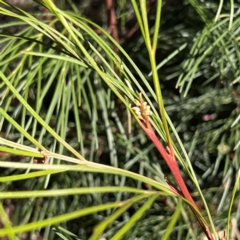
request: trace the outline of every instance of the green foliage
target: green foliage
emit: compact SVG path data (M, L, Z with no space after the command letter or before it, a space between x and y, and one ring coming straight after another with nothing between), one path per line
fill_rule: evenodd
M151 7L151 1L116 1L115 11L117 15L119 42L106 31L108 21L104 4L96 1L97 9L85 2L80 6L70 1L59 1L57 7L51 0L44 0L34 4L31 13L19 6L0 1L0 14L5 20L0 35L0 144L1 190L0 215L1 225L0 236L6 235L10 239L25 239L40 236L44 239L198 239L202 231L190 209L191 204L170 188L165 179L174 181L161 157L135 120L136 115L132 108L137 103L140 91L153 112L150 121L160 140L166 145L172 142L183 176L199 206L198 217L211 226L211 231L227 229L228 238L234 232L230 227L230 221L240 222L238 189L239 181L240 138L239 129L239 46L238 28L239 18L238 4L217 5L213 3L192 1L173 4L157 0L149 14L147 5ZM124 33L130 31L133 19L139 25L139 29L129 40ZM174 89L176 84L181 93Z

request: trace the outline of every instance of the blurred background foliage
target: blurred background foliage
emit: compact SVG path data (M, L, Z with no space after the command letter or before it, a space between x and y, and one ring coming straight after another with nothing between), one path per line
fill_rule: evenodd
M239 62L240 58L239 43L239 2L232 5L228 2L224 3L219 18L214 22L220 4L215 1L183 1L169 0L163 1L161 27L156 58L159 65L159 73L166 109L189 155L218 229L225 228L231 191L239 168L240 150L239 116L240 112ZM129 116L125 107L91 68L77 67L67 62L62 62L55 59L32 56L23 56L20 52L30 48L34 51L42 51L52 54L59 51L59 46L52 44L50 38L40 36L36 29L17 19L0 13L0 26L0 63L2 71L7 75L22 96L61 137L88 160L118 167L142 174L154 179L168 176L169 171L149 140L134 121L130 122L132 130L129 134ZM107 194L78 195L61 197L6 200L4 205L14 226L101 203L128 199L130 193L105 193ZM148 189L142 183L122 177L99 174L72 172L64 172L50 176L0 184L0 191L55 189L112 185L131 186ZM114 10L117 22L117 40L152 85L150 64L144 41L139 30L130 0L114 0ZM174 200L163 197L155 201L124 239L160 239L173 213L172 205ZM52 226L19 235L19 239L65 239L88 239L92 232L94 226L110 214L110 210L60 224L53 232ZM21 126L53 152L66 153L64 149L26 112L20 103L11 95L5 95L5 86L0 82L1 105ZM61 9L74 12L89 19L108 31L109 25L109 13L105 1L94 0L86 1L59 0L54 3ZM54 23L54 18L40 3L24 0L7 1L41 20L51 25L64 34L61 24ZM182 217L171 235L171 239L187 239L192 237L189 228L194 218ZM139 207L140 203L132 206L103 234L102 239L109 239L116 230L120 228ZM0 123L1 135L13 141L29 143L2 117ZM154 32L155 0L147 0L150 32ZM239 195L234 200L233 217L238 224L240 220L239 211ZM1 168L0 175L4 176L25 172L21 170ZM31 158L17 157L2 154L1 161L9 157L14 161L29 162ZM198 199L194 186L183 172L193 196ZM7 38L10 33L24 38ZM196 225L192 230L195 234L201 231ZM230 11L232 7L234 12L231 26ZM106 56L106 60L114 67L114 62ZM36 42L28 43L28 38L34 38ZM89 53L96 58L95 54L89 47ZM103 35L103 41L110 41ZM129 66L133 75L135 70ZM37 41L41 41L45 45L40 45ZM86 41L89 36L84 35Z

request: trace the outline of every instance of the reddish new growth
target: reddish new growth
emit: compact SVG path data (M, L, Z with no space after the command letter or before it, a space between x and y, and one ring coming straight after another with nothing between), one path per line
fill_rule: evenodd
M172 173L180 189L180 191L175 187L171 183L170 187L174 192L181 195L193 205L191 208L193 212L209 240L213 240L214 239L206 223L199 217L198 212L198 208L195 202L192 198L188 190L180 172L174 153L172 145L170 141L165 149L160 141L156 135L151 125L150 121L150 117L152 114L150 107L147 103L143 101L142 94L141 92L139 95L139 101L136 101L136 106L132 108L136 114L136 119L141 127L151 140L154 144L165 161Z

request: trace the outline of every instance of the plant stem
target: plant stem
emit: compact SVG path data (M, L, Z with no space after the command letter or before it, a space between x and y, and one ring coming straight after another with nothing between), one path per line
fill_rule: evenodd
M192 205L190 207L202 228L205 234L209 240L214 240L214 239L209 229L208 225L199 215L198 207L190 194L185 183L184 179L183 179L181 174L173 151L171 147L168 153L159 140L154 131L150 123L148 116L145 114L143 114L145 125L141 120L137 119L140 125L145 132L154 144L164 159L172 173L179 187L184 198L189 201Z

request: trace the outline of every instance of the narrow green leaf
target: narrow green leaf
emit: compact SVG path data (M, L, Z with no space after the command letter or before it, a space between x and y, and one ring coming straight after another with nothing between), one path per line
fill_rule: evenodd
M178 203L174 212L173 216L171 217L171 221L169 222L165 232L164 233L164 234L161 239L162 240L167 240L169 239L171 234L173 231L174 226L175 226L181 212L182 206L182 198L178 198Z
M11 148L7 148L7 147L0 146L0 151L3 152L14 154L14 155L27 156L31 157L44 158L44 155L40 153L30 152L28 152L23 150L19 150Z
M140 195L135 197L134 197L128 200L128 202L122 206L120 207L105 220L103 220L100 224L95 227L93 233L89 239L90 240L95 240L99 239L100 236L107 227L108 226L114 221L118 218L130 207L135 203L143 199L149 197L146 195Z
M130 230L137 220L141 218L142 216L146 211L153 203L159 195L160 194L156 194L152 196L151 196L133 215L125 225L110 239L112 240L116 240L121 239L126 232Z
M112 187L108 186L110 187L104 187L84 188L75 188L65 189L53 190L49 190L39 191L41 190L35 191L23 191L9 192L11 191L5 192L1 192L0 199L9 199L7 198L14 199L18 199L36 197L43 197L62 196L80 194L104 193L107 192L129 192L139 194L144 194L148 196L155 193L154 191L147 191L139 189L127 187L120 187L114 186L116 187Z

